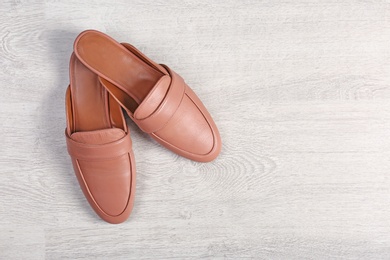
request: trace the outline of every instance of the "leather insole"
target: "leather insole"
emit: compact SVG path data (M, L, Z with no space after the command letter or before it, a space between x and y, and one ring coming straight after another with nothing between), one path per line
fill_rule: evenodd
M124 100L126 95L135 101L135 103L139 105L144 99L157 82L164 74L148 65L137 56L128 50L123 46L114 40L101 33L94 31L89 31L80 36L80 37L75 44L75 50L77 54L90 69L100 73L107 79L115 80L114 84L120 89L120 95ZM132 100L126 102L134 102Z
M76 57L73 53L72 55L70 65L70 77L71 82L70 86L71 90L73 121L74 132L89 131L104 129L112 127L109 115L108 94L99 81L97 75L84 66Z

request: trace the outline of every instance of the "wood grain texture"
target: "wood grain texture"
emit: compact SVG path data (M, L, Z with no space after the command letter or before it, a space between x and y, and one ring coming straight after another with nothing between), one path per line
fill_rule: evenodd
M307 0L285 1L200 1L156 0L153 4L142 1L14 1L4 0L0 6L0 179L0 259L343 259L390 259L390 3L386 1L317 1ZM206 105L219 127L223 141L223 148L219 159L207 164L193 162L175 155L156 144L129 121L137 165L137 192L134 210L128 221L120 225L110 225L100 220L92 211L79 188L66 151L64 135L65 122L64 95L68 82L68 63L74 39L80 31L90 28L103 31L120 41L131 42L156 61L167 64L181 74Z

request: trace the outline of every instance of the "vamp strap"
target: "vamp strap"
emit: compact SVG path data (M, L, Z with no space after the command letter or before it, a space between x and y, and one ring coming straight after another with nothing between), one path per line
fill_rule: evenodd
M108 159L117 157L121 156L130 152L132 148L132 144L129 132L123 137L116 141L111 142L104 144L89 144L78 142L74 140L65 132L68 151L70 155L76 159L85 160L97 160Z
M152 133L157 131L163 128L167 124L169 120L175 113L180 105L184 95L186 86L184 81L182 77L165 65L162 65L168 72L171 78L171 82L169 88L165 97L157 109L151 114L147 117L142 119L133 118L134 122L146 133Z

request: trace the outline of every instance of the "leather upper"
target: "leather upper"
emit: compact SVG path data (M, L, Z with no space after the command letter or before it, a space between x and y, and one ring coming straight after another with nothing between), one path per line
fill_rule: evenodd
M97 131L78 132L74 133L70 136L66 135L67 148L70 155L75 158L79 159L90 160L97 160L113 158L129 153L132 149L132 142L129 133L126 134L123 130L116 128L110 128L112 129L95 130Z
M151 133L156 132L164 127L177 111L184 97L186 86L183 79L173 71L166 67L169 73L170 78L167 76L163 76L140 105L139 105L132 118L135 123L146 133ZM158 105L156 101L160 101Z
M130 199L131 176L131 164L130 160L131 150L131 140L129 134L122 131L121 136L117 140L120 129L107 129L94 132L76 133L70 137L66 135L68 151L76 165L76 169L79 173L86 190L98 209L104 214L108 216L119 216L126 208ZM102 135L102 131L108 132Z

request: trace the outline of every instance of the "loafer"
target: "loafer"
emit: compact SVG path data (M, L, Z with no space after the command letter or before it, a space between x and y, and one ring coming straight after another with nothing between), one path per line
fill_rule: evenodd
M135 177L136 173L131 138L123 114L121 107L118 103L106 90L99 81L98 76L86 67L72 54L70 62L70 83L66 93L66 112L67 126L65 133L67 146L78 181L85 196L95 212L104 220L114 224L123 222L128 218L133 207L135 190Z
M207 162L216 158L221 150L221 139L217 128L211 116L203 104L194 92L184 81L182 77L166 65L157 64L130 44L120 44L110 37L100 32L92 30L88 30L81 33L75 40L74 51L78 59L88 68L99 76L99 81L125 110L133 121L145 132L163 146L180 155L196 161Z

